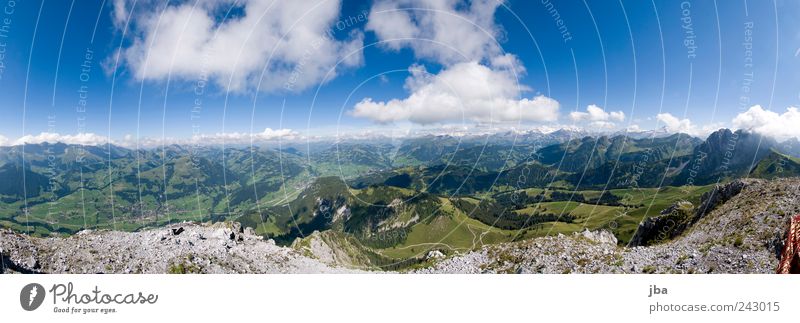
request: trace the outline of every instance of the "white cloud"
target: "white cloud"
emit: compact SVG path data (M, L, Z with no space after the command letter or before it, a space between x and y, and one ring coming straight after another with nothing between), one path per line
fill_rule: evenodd
M612 128L616 126L616 122L622 122L625 118L625 114L621 111L617 111L607 112L602 108L592 104L587 107L586 112L580 112L576 111L570 113L570 119L575 122L588 122L591 127L608 128Z
M502 55L492 57L489 62L492 67L498 69L513 71L519 75L525 74L526 70L524 66L521 62L516 56L512 54L507 53Z
M641 132L642 130L642 129L639 125L635 124L629 125L626 129L627 132Z
M300 138L299 133L290 129L276 129L266 128L264 131L255 133L238 132L226 133L204 134L196 135L189 138L163 138L141 137L138 139L131 135L126 135L122 141L115 142L115 144L125 147L132 148L139 146L144 148L175 144L180 145L197 145L201 146L218 145L224 144L229 145L241 145L253 143L261 143L280 139L285 140L292 140Z
M429 75L422 66L416 65L409 69L411 75L406 81L406 89L412 93L405 99L394 99L387 101L374 101L370 98L366 98L356 104L350 114L356 117L368 118L380 123L387 123L399 121L408 121L418 124L431 124L449 121L501 122L524 121L552 122L558 119L559 104L556 100L540 95L531 99L525 98L519 99L521 92L527 89L520 87L511 73L504 70L494 70L476 61L456 64L443 70L437 75Z
M190 138L160 138L142 137L138 139L138 146L143 148L174 144L185 145L191 145L196 144L201 146L225 144L248 144L252 141L257 143L281 139L292 140L300 138L299 133L290 129L275 129L267 128L263 131L255 133L241 133L237 132L229 133L203 134L194 136ZM83 133L71 135L63 135L56 133L43 132L37 135L26 135L12 141L0 134L0 146L10 146L27 144L58 143L93 146L109 144L107 137L91 133ZM137 147L137 138L131 135L125 135L122 140L111 140L109 143L130 148Z
M793 137L800 138L800 111L795 107L789 107L781 114L771 111L765 110L759 105L754 105L746 111L737 115L732 121L733 125L736 127L755 131L762 134L773 137L779 140L785 140Z
M204 135L194 136L192 139L193 141L205 144L221 144L224 142L230 144L241 144L253 142L271 141L273 140L284 139L288 140L297 138L300 134L290 129L278 129L274 130L270 128L266 128L265 130L259 133L241 133L237 132L229 133L218 133L211 135Z
M671 132L684 133L695 135L696 127L688 118L684 119L680 119L674 116L669 113L661 113L656 115L656 119L664 124L667 131Z
M229 83L233 91L261 90L268 91L279 90L298 91L328 80L336 75L335 68L359 66L362 62L363 34L355 29L343 41L330 37L330 31L345 32L353 23L366 20L366 13L338 21L341 4L339 0L289 1L234 0L184 2L165 6L162 2L144 1L135 4L121 0L115 0L113 16L116 28L125 28L125 20L133 9L128 27L129 45L120 52L122 63L130 69L138 80L162 81L169 77L194 81L207 78L226 89ZM232 6L238 6L244 14L221 20ZM329 77L324 76L334 67Z
M71 135L62 135L57 133L43 132L37 135L25 135L12 142L6 140L5 144L16 145L50 143L60 143L82 145L99 145L108 143L107 137L91 133L82 133Z
M541 95L531 98L523 98L521 94L529 89L518 83L517 76L525 73L525 68L515 55L503 52L497 39L503 40L504 34L502 27L495 23L495 13L504 1L492 0L446 0L440 1L402 0L392 1L380 0L373 3L366 29L374 33L383 47L390 50L411 49L417 58L429 60L444 66L438 75L429 74L422 65L412 65L409 69L411 76L406 80L405 87L409 93L409 97L382 101L366 98L355 105L350 114L357 117L368 118L380 123L403 121L426 125L451 121L490 122L532 121L549 122L558 120L559 103L555 100Z
M684 119L680 119L668 113L661 113L656 116L656 119L664 124L667 132L678 133L684 133L702 138L719 129L725 126L721 123L716 123L699 126L692 123L690 119L686 118Z
M458 0L437 1L415 0L384 1L375 1L371 9L366 29L375 33L384 47L394 50L411 47L417 57L428 59L447 65L468 61L485 61L493 65L492 60L502 56L502 50L495 39L503 36L503 29L494 23L494 14L503 1L494 0L475 0L470 2ZM499 64L517 63L513 55L497 62Z
M130 134L126 134L122 141L116 141L114 144L127 148L131 149L140 148L149 148L158 147L164 145L169 145L177 143L185 143L189 141L185 139L180 140L173 138L164 138L142 137L137 138Z

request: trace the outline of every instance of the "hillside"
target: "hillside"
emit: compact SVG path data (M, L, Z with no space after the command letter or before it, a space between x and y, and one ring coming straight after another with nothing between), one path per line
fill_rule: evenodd
M776 151L772 151L754 166L749 175L751 177L769 179L784 177L795 177L800 176L800 159L791 157Z
M202 147L193 150L183 146L174 145L151 149L133 150L115 146L87 146L44 143L24 146L24 168L22 146L0 147L0 225L41 236L55 232L73 234L86 228L103 229L135 230L188 220L225 220L229 214L255 208L258 203L281 197L285 192L294 190L310 177L311 172L300 157L267 149L228 148L224 150Z
M282 245L291 245L301 251L319 255L320 259L338 259L336 264L357 268L402 269L423 262L431 252L449 255L471 251L488 245L590 230L608 229L617 236L621 244L628 243L642 219L657 215L663 209L680 200L687 199L698 203L701 195L711 190L712 186L651 189L623 189L607 191L530 189L515 191L505 191L479 197L440 195L386 185L371 185L361 188L349 188L340 178L326 177L317 180L286 205L269 208L240 217L237 221Z
M737 192L728 188L732 184L742 189L738 192L715 198L709 193L696 205L714 205L710 210L674 239L645 247L624 247L619 245L616 236L605 230L577 232L488 245L465 251L433 249L405 264L387 263L387 258L364 246L350 236L332 231L315 232L303 239L298 239L291 248L278 246L235 223L200 224L190 223L174 224L164 228L131 233L111 231L85 231L67 238L37 238L0 229L0 249L2 253L2 272L13 273L325 273L353 273L355 268L371 270L394 269L411 273L774 273L790 214L800 213L799 178L773 180L746 180L718 187L719 192Z
M487 246L478 250L435 262L431 267L415 270L416 273L755 273L775 273L790 215L800 213L800 193L797 189L800 184L800 178L771 180L742 180L743 189L723 203L715 207L675 239L646 247L619 247L615 237L607 232L586 232Z

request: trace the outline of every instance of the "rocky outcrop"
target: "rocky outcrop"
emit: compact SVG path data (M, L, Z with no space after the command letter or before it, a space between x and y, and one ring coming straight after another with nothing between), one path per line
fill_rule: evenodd
M628 244L629 247L646 246L673 239L682 233L690 225L693 218L693 205L687 201L678 201L660 213L660 215L648 218L642 221Z
M264 240L239 224L227 222L211 224L185 223L174 224L164 228L138 232L98 231L87 230L66 238L36 238L6 230L0 230L0 252L2 259L0 270L5 273L353 273L359 271L332 266L308 257L290 248L277 246L272 240Z
M427 268L413 270L414 273L555 273L567 273L580 272L591 273L612 272L611 268L615 261L622 257L623 252L616 244L616 238L608 231L584 232L540 238L527 241L486 246L482 249L442 260Z
M701 202L698 207L692 222L696 222L718 206L726 202L741 192L748 184L748 180L735 180L735 181L722 185L716 185L712 191L707 192L702 195L700 200Z
M606 230L592 231L585 229L581 234L582 237L591 241L602 244L616 245L618 241L614 234Z
M296 239L291 246L295 250L306 256L317 260L328 265L350 268L375 270L379 268L373 264L369 256L370 252L354 238L348 234L331 230L321 232L315 231L306 237Z
M748 180L743 183L733 183L720 187L716 194L709 194L703 198L703 205L709 205L705 212L690 214L699 218L677 238L655 245L644 247L618 247L614 240L599 238L609 234L600 232L587 232L539 238L531 240L487 246L478 250L455 256L436 262L432 266L413 271L419 273L774 273L777 267L790 216L794 214L800 214L800 178L773 180Z
M700 204L696 209L689 201L678 201L660 213L660 215L648 218L642 221L628 244L629 247L646 246L670 240L677 237L690 227L712 211L718 206L731 199L742 191L748 184L748 180L738 180L722 185L716 185L714 189L703 194L700 199Z

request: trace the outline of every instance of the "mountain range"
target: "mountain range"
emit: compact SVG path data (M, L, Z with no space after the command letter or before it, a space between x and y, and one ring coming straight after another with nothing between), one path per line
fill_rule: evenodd
M716 184L744 177L767 178L800 176L800 143L795 139L783 142L743 130L719 129L704 140L684 134L620 134L585 136L571 131L512 133L466 137L430 135L392 142L385 140L356 140L290 144L280 147L195 147L175 145L139 150L110 145L94 146L40 144L0 148L0 225L33 235L70 234L86 229L111 229L135 231L181 221L212 221L235 220L282 245L301 244L316 232L349 250L359 250L361 265L387 267L411 264L428 250L470 250L483 245L579 231L585 228L611 230L622 244L629 241L641 220L654 216L678 200L696 201Z

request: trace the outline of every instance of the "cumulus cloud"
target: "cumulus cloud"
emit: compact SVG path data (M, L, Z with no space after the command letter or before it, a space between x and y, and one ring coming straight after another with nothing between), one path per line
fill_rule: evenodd
M685 133L694 135L697 129L688 118L684 119L680 119L674 116L669 113L661 113L656 115L656 119L664 124L667 131L672 132Z
M91 133L82 133L71 135L64 135L56 133L44 132L37 135L26 135L14 140L10 140L0 134L0 146L11 146L27 144L58 143L93 146L104 145L109 143L125 147L152 147L175 144L184 145L218 145L223 143L235 145L273 141L280 139L293 140L301 137L299 133L290 129L275 129L267 128L263 131L255 133L242 133L238 132L228 133L204 134L196 135L190 138L157 138L145 137L137 138L131 135L125 135L122 140L109 140L107 137Z
M82 133L71 135L62 135L58 133L47 132L43 132L37 135L25 135L9 143L12 145L34 144L51 143L60 143L82 145L99 145L108 143L108 137L103 136L92 133Z
M389 50L411 49L416 58L440 64L443 69L436 75L428 74L424 66L415 64L409 68L411 75L406 81L405 88L410 93L407 97L378 102L368 97L358 102L350 112L353 116L371 119L379 123L405 121L425 125L450 121L499 122L527 121L550 122L558 120L559 103L555 100L541 95L525 99L522 94L530 89L518 84L517 76L526 72L524 66L514 54L504 53L499 43L504 37L503 27L495 23L495 12L505 1L491 0L477 0L471 1L457 0L435 1L411 0L378 0L373 4L365 30L373 32L381 42L381 46Z
M569 116L572 121L577 122L588 122L591 127L608 128L613 128L617 122L622 122L625 118L625 114L621 111L606 112L603 108L593 104L587 107L586 112L578 112L580 111L571 112Z
M363 33L354 29L344 36L338 36L354 24L366 20L367 12L355 17L347 17L338 21L341 3L335 0L299 1L223 0L216 1L202 0L165 5L159 1L149 1L115 0L112 17L118 29L127 28L128 45L118 52L123 66L127 66L138 80L161 81L169 77L189 80L208 79L234 91L260 90L267 91L279 90L296 91L327 81L335 75L337 69L359 66L362 62ZM236 14L224 19L226 13L234 6Z
M199 135L192 138L193 141L208 144L220 144L224 143L233 144L240 144L254 142L270 141L274 140L283 139L289 140L296 139L300 134L290 129L275 129L267 128L263 131L258 133L242 133L238 132L228 133L218 133L211 135Z
M763 109L760 105L754 105L746 111L737 115L732 121L733 125L736 127L755 131L762 134L773 137L779 140L783 140L791 138L800 138L800 111L795 107L789 107L781 114Z
M629 125L626 129L627 132L638 132L642 131L642 129L639 125L635 124Z
M384 101L375 101L367 97L355 105L350 114L356 117L368 118L379 123L388 123L398 121L408 121L418 124L430 124L448 121L500 122L527 121L553 122L558 119L559 103L555 100L541 95L530 99L526 98L519 99L521 92L527 89L518 85L515 78L507 70L494 70L475 61L456 64L443 70L438 75L430 75L423 66L415 65L409 69L411 75L406 81L406 89L411 92L407 98Z
M717 123L700 126L693 124L690 119L686 118L684 119L680 119L668 113L661 113L656 116L656 119L664 124L664 128L669 132L680 133L685 133L694 136L701 137L705 137L711 133L723 127L723 124Z
M255 133L240 132L205 134L194 135L190 138L163 138L143 137L137 138L131 135L126 135L123 140L114 143L118 145L131 148L136 147L155 147L165 145L190 145L209 146L225 144L228 145L243 145L253 143L260 143L279 140L292 140L300 138L300 134L290 129L276 129L266 128L264 131Z
M496 39L503 37L503 29L494 22L494 16L497 9L504 1L486 0L463 1L459 0L443 1L409 0L382 0L374 3L371 9L366 29L375 33L379 40L386 41L381 45L392 50L411 48L417 57L432 60L447 65L468 61L487 61L493 64L517 64L516 57L503 55Z

